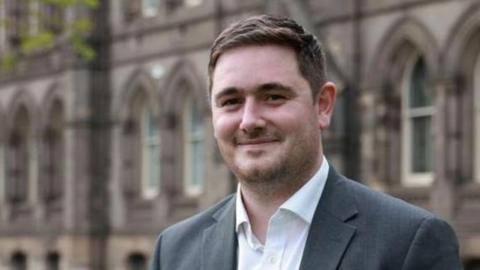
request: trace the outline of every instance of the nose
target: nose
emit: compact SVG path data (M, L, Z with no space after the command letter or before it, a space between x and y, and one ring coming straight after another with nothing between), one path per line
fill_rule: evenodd
M266 123L262 116L260 104L257 104L256 100L251 99L247 99L244 104L242 115L242 117L239 128L246 133L250 133L264 128Z

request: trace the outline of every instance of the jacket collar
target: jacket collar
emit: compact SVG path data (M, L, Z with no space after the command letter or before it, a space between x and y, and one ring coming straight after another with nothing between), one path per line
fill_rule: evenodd
M304 251L300 268L302 270L308 270L317 269L319 264L323 270L332 270L336 269L343 255L356 231L356 227L346 222L355 217L358 212L355 202L345 180L342 180L342 176L338 175L331 165L324 192L316 209Z
M335 172L334 168L330 165L327 181L320 201L317 206L305 247L300 268L302 270L309 270L318 269L319 264L323 270L332 270L336 269L345 251L349 245L356 231L356 227L346 222L356 216L358 212L355 202L345 180ZM235 230L235 196L231 196L228 202L221 208L212 214L212 218L216 221L213 225L206 229L203 234L202 246L203 250L202 263L203 270L216 269L235 270L237 266L237 240Z
M216 269L235 270L237 265L237 239L235 231L235 196L232 196L224 206L212 214L212 218L216 221L213 225L204 230L201 248L203 249L202 266L200 269L205 270Z

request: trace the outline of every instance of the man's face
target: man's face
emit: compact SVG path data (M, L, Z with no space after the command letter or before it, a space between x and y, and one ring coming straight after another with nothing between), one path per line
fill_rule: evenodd
M308 83L299 71L295 52L289 48L275 45L249 46L235 48L227 51L220 56L213 74L211 100L214 133L221 152L228 166L241 181L252 182L274 181L283 178L300 177L305 174L312 175L321 164L322 156L320 141L320 128L328 126L331 110L324 116L321 94L313 97Z

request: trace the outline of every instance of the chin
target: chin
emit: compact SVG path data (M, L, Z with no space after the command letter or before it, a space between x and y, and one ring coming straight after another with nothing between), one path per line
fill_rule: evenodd
M233 170L237 177L243 181L251 183L270 182L278 177L278 175L281 170L275 169L279 166L259 166L258 163L250 166L241 165L235 166L234 170Z

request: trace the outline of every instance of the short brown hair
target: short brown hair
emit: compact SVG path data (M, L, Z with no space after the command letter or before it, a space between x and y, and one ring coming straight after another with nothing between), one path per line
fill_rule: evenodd
M253 45L279 45L291 48L295 51L300 73L308 82L311 88L314 97L326 81L325 58L321 45L315 37L294 21L288 18L271 16L272 15L258 15L242 20L231 25L222 32L213 43L210 53L210 58L208 67L209 83L209 96L213 85L213 73L215 69L218 58L227 50L239 47Z

